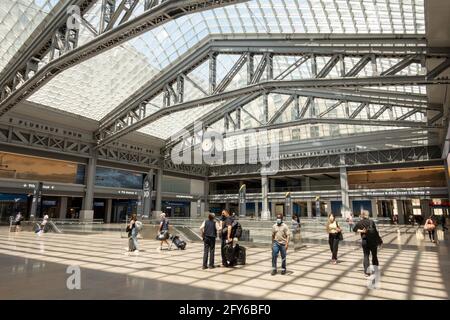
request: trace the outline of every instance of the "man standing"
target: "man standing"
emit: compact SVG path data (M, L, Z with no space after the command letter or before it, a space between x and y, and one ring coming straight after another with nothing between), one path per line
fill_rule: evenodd
M216 225L214 220L216 216L212 213L209 212L208 219L203 222L200 228L201 234L204 242L203 269L207 269L208 255L209 253L209 269L215 268L214 263L215 244L217 233Z
M372 265L378 267L377 248L382 242L381 238L378 233L375 223L369 219L369 213L366 209L361 212L361 220L357 223L353 229L354 232L358 232L361 236L363 253L364 255L363 264L365 276L370 276L369 267L370 266L369 259L370 254L372 254Z
M221 238L221 248L222 264L224 267L228 267L229 265L227 261L226 253L224 249L227 244L232 245L232 233L231 235L232 228L232 224L233 220L230 215L229 211L225 208L222 212L222 226L221 231L222 229Z
M271 275L275 275L277 272L277 262L278 254L281 253L282 263L282 269L281 273L282 275L286 274L286 252L288 249L290 233L288 226L282 220L283 216L279 213L277 216L276 224L273 225L272 230L272 239L273 243L272 252L272 270Z

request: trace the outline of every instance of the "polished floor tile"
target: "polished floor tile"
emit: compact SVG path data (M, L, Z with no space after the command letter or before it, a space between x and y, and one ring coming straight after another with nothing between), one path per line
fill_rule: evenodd
M271 257L270 248L261 247L247 248L247 265L234 268L201 269L203 244L189 242L186 250L159 250L159 241L143 239L139 241L140 253L126 254L127 241L117 233L88 234L45 234L41 236L25 232L10 234L6 228L0 228L0 299L319 299L450 299L450 262L449 247L443 242L438 246L420 242L412 236L389 235L392 241L379 252L380 278L377 289L370 289L362 269L362 251L357 241L339 247L339 263L335 265L330 264L330 254L328 246L320 243L308 243L299 250L290 250L287 257L288 275L271 275ZM80 267L80 290L70 289L67 284L73 279L68 271L72 267ZM216 247L215 264L221 264L220 247Z

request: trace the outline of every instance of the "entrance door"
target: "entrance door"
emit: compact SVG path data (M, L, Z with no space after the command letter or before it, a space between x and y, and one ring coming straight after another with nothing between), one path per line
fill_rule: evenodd
M377 202L378 210L379 214L383 217L392 219L393 215L393 204L392 200L381 200Z

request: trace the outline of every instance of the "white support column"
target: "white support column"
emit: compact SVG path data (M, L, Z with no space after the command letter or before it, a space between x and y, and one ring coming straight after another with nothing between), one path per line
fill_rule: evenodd
M310 185L310 177L308 176L306 177L305 178L305 191L309 191L311 190Z
M106 204L106 223L110 223L111 222L112 206L112 199L107 199Z
M60 200L61 200L60 202L59 219L66 219L67 211L67 209L68 197L61 197Z
M255 206L255 218L258 218L259 216L259 202L257 201L254 202Z
M331 201L329 200L327 200L325 201L326 205L326 211L327 215L328 215L332 213L331 206Z
M268 180L267 176L261 176L261 180L262 200L262 204L261 219L264 220L269 220L270 218L270 212L268 208L269 204L268 203Z
M342 217L347 217L350 213L351 212L349 195L348 190L349 189L348 184L347 171L345 165L345 159L344 155L341 155L340 160L341 167L340 168L340 176L341 196L342 202L341 213Z
M307 201L307 214L308 218L312 218L312 201Z
M204 212L209 212L210 209L209 204L209 196L210 188L209 181L208 177L205 177L204 184Z
M377 201L376 199L372 199L371 202L372 213L372 217L376 219L378 215L378 210Z
M93 210L94 187L96 174L96 169L97 159L95 154L89 160L86 172L86 177L85 182L86 186L85 191L85 196L83 200L83 210L80 211L79 220L93 220L94 211Z
M158 169L157 168L156 181L156 194L155 211L160 212L161 212L162 206L162 177L163 173L162 168Z

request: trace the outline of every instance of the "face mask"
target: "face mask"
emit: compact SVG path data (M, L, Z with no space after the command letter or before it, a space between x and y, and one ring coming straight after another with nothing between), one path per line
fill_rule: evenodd
M279 226L282 222L282 220L281 219L277 219L276 221Z

